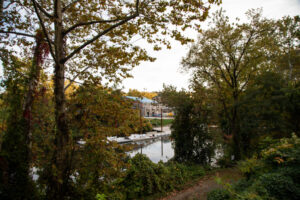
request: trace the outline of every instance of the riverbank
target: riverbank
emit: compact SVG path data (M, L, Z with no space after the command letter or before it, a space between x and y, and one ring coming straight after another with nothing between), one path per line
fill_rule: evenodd
M114 141L120 144L126 143L130 143L134 142L141 141L149 140L158 138L171 135L171 131L170 126L165 126L164 125L162 133L160 130L160 128L154 128L154 131L148 132L144 134L131 134L130 136L126 137L117 137L115 136L106 138L110 141Z

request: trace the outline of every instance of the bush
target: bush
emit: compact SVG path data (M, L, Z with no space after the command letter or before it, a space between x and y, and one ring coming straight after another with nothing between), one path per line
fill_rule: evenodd
M143 132L147 132L152 131L153 128L151 123L147 120L143 119Z
M259 152L260 160L256 156L239 163L241 171L246 175L247 179L241 181L233 186L226 186L231 196L232 200L238 199L273 200L293 200L300 199L300 140L294 134L292 138L286 138L276 141L268 147ZM217 192L213 195L217 196Z
M207 200L229 200L230 198L230 194L227 190L221 189L216 189L218 190L214 190L210 192L209 193L207 197Z
M223 157L217 160L217 165L221 167L222 168L227 168L232 167L236 164L234 160L233 162L230 157L223 156Z
M269 173L267 174L263 174L259 179L261 182L263 186L268 192L270 195L278 199L295 200L300 199L300 188L296 186L294 182L291 177L284 175L286 174L280 173Z
M131 166L128 170L128 171L125 178L124 179L121 183L126 189L125 193L126 193L127 198L132 199L132 198L141 197L152 194L156 191L160 191L161 189L160 185L161 183L160 178L156 172L156 170L157 166L153 163L152 163L150 159L145 156L141 154L138 154L132 158L130 162Z
M127 171L125 176L122 180L118 182L116 187L120 189L124 195L124 199L140 199L147 196L155 195L160 194L177 189L188 180L197 177L204 175L204 170L201 166L197 166L193 165L188 166L174 162L169 162L165 164L161 162L157 164L153 163L149 158L142 154L136 154L130 161L130 165L131 165Z

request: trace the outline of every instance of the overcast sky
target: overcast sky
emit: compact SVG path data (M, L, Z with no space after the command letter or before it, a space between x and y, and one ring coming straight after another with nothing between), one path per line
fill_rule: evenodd
M149 46L149 53L158 59L154 62L143 62L137 67L133 69L132 74L134 78L124 80L122 85L127 92L129 88L145 91L158 91L162 89L163 83L175 85L179 88L183 88L188 89L190 75L186 73L181 73L180 64L182 57L185 56L188 50L188 46L182 46L177 42L172 42L172 50L164 50L157 52L153 52ZM230 17L230 20L234 20L238 16L242 21L245 20L245 13L248 9L255 8L263 8L263 17L278 19L284 16L288 15L292 16L300 14L300 0L223 0L222 6L216 6L212 7L211 12L212 12L222 7L226 11L226 15ZM192 37L196 38L197 34L189 33ZM141 39L139 42L144 45Z

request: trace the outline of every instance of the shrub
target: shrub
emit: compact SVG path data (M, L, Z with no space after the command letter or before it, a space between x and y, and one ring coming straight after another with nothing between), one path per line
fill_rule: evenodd
M197 177L204 175L204 170L201 166L197 166L193 165L187 166L186 165L174 162L169 162L165 164L161 162L157 164L153 163L149 158L142 154L136 154L130 161L130 166L126 173L125 177L120 181L118 182L116 187L121 190L125 197L125 199L140 199L144 197L153 195L160 194L177 189L188 180Z
M143 132L147 132L152 131L153 128L151 123L147 120L143 119Z
M207 200L229 200L230 198L230 194L227 190L221 189L216 189L218 190L214 190L208 193Z
M217 160L217 165L221 167L222 168L227 168L232 167L236 164L235 161L231 160L231 158L227 156L223 156L223 157Z
M97 194L96 196L96 200L106 200L106 195L102 194Z
M275 197L278 199L295 200L300 199L300 188L296 186L294 182L291 177L284 175L286 174L280 173L266 173L268 174L263 174L259 179L261 182L263 186L267 190L270 195L271 196Z
M272 200L293 200L300 199L300 139L294 135L292 138L286 138L275 141L266 148L258 153L260 160L256 156L239 163L240 168L247 178L246 180L243 180L233 186L228 186L227 189L230 193L232 200L239 199Z
M124 179L121 184L126 188L126 191L125 191L127 198L132 198L141 197L152 194L160 188L158 185L160 184L159 179L155 171L156 165L152 163L150 159L145 156L141 154L138 154L132 158L130 162L131 166L128 170L128 171L125 178Z

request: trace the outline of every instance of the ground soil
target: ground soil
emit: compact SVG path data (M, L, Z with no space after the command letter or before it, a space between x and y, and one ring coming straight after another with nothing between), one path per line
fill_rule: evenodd
M234 168L226 168L228 169L223 169L217 170L206 175L197 181L196 183L189 187L183 190L173 192L166 197L159 199L162 200L206 200L207 198L207 194L211 191L215 189L222 188L222 185L218 184L215 179L217 178L215 177L220 177L224 183L231 183L236 181L242 178L242 174L241 173L238 169Z

